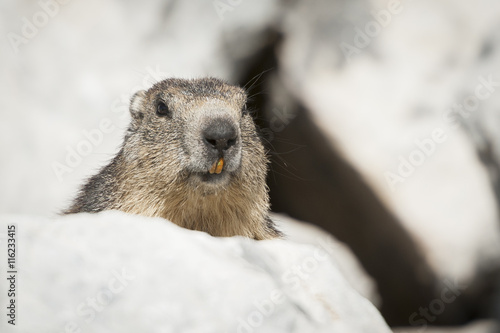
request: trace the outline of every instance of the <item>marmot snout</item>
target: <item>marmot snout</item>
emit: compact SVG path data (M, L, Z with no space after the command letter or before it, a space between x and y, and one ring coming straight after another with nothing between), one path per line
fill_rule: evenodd
M140 91L133 96L130 107L131 123L127 131L122 148L112 161L84 185L73 205L64 213L97 212L108 209L116 209L135 214L163 217L183 227L207 232L214 236L226 236L241 235L257 239L268 239L280 236L268 216L269 202L266 183L267 157L251 117L245 110L246 94L244 90L213 78L191 80L169 79L159 82L147 91Z

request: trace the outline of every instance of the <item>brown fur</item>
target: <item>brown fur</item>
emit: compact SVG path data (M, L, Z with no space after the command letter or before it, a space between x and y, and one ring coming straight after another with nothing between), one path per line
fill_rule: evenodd
M240 235L256 239L269 239L281 236L268 216L269 206L268 190L266 184L267 158L251 116L245 112L246 95L243 89L229 85L219 79L208 78L191 80L170 79L159 82L149 90L136 93L132 99L130 109L132 120L120 151L111 162L85 184L73 204L65 213L92 212L113 209L140 215L162 217L188 229L204 231L214 236L229 236ZM208 148L202 137L203 129L210 125L220 126L221 120L233 124L237 132L236 144L224 151L215 152ZM214 154L224 154L226 163L220 176L209 178L217 181L203 181L216 158ZM158 116L156 111L160 101L168 106L169 116Z

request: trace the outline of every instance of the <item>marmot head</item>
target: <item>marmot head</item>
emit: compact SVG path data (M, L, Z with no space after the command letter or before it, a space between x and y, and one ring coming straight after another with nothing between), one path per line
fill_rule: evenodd
M168 79L155 84L150 90L137 92L132 98L130 109L132 120L125 138L124 149L126 159L139 169L146 171L148 179L154 174L155 181L169 185L177 181L187 182L192 188L205 194L215 193L233 183L241 183L241 178L248 178L256 185L265 187L265 176L267 169L267 159L251 117L246 110L246 94L243 89L213 78L191 79Z

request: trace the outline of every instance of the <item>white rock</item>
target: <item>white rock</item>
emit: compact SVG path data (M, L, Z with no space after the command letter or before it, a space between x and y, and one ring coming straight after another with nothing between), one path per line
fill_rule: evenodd
M282 214L273 213L271 216L278 226L279 229L284 232L287 240L303 244L308 244L313 245L323 250L329 254L342 274L355 290L359 292L364 297L368 299L374 304L378 306L381 300L376 288L375 282L366 272L350 249L343 243L339 241L330 234L318 227L309 223L296 220Z
M401 8L377 34L369 38L369 44L347 60L339 47L342 41L354 44L355 28L366 29L366 24L376 22L369 6L356 8L355 15L339 15L339 20L351 20L330 34L322 34L317 31L333 19L335 11L326 10L328 2L323 2L324 7L311 7L305 2L300 3L294 16L286 22L284 43L280 53L282 80L290 91L312 114L318 126L340 149L347 159L357 169L409 232L422 249L427 261L439 280L457 279L466 284L471 283L478 275L478 262L500 262L500 237L495 199L487 173L478 158L474 143L461 128L454 128L445 116L455 103L463 103L466 98L473 95L482 81L477 77L493 75L495 83L500 80L498 61L491 59L488 66L479 67L482 45L498 27L500 16L500 3L485 0L473 3L450 1L393 2L383 0L372 2L374 10L387 9L390 3L399 3ZM387 171L397 175L401 157L418 163L403 181L390 186L386 179ZM496 89L481 106L491 120L498 111L500 90ZM425 155L415 142L428 142L433 132L440 129L447 139L433 144ZM305 18L297 21L297 16Z
M1 242L6 243L7 224L16 224L17 252L17 313L16 332L63 332L67 331L116 332L349 332L390 332L382 317L371 303L352 289L328 255L319 248L280 240L258 242L241 237L215 238L203 233L180 228L164 220L133 216L119 212L106 212L95 215L81 214L51 219L5 215L0 216ZM0 328L2 332L12 332L3 314ZM0 293L6 296L6 278L1 278ZM6 272L6 260L0 260L0 270ZM4 243L1 257L6 258Z

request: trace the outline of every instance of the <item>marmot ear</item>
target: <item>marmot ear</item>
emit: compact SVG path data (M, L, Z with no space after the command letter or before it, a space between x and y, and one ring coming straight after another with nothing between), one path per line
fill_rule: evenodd
M132 127L137 127L141 122L144 116L143 109L143 107L146 95L146 91L142 90L140 90L133 95L131 99L130 106L129 110L132 118Z

